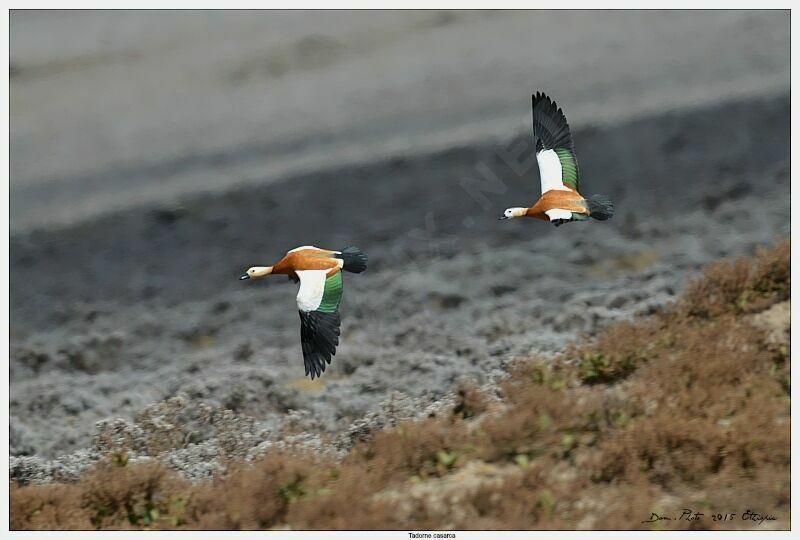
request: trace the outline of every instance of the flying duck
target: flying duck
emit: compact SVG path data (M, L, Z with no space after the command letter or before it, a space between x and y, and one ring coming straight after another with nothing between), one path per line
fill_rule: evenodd
M514 207L506 209L500 220L522 217L529 217L552 222L556 227L571 221L583 221L592 218L599 220L607 220L613 216L614 208L610 199L602 195L594 195L585 199L579 192L579 184L580 176L569 126L563 112L547 95L538 92L532 96L532 109L533 131L536 147L536 156L540 173L542 195L531 208Z
M366 268L367 256L356 247L347 247L339 251L326 250L311 246L302 246L291 250L274 266L256 266L249 268L240 280L261 278L274 274L284 274L296 283L300 281L300 287L296 298L300 316L301 326L300 334L306 375L310 375L312 379L321 376L335 353L340 333L340 317L338 309L342 293L342 270L361 274Z

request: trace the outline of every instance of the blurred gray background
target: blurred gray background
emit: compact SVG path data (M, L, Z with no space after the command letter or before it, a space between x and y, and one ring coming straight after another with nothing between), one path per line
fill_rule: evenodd
M224 190L243 183L275 182L298 172L348 162L367 162L401 153L427 152L528 129L530 92L543 89L565 106L573 126L619 121L657 112L788 90L789 16L780 12L443 12L437 11L233 12L37 12L19 11L11 17L12 229L71 222L135 204L148 204L204 190Z
M611 322L651 311L670 301L702 265L721 257L744 254L789 235L789 11L402 12L218 11L15 11L11 13L11 421L12 471L28 467L82 467L91 461L95 421L116 416L129 423L145 406L182 393L191 405L207 402L253 418L259 430L247 444L258 444L278 434L289 410L299 411L301 430L338 436L393 395L413 414L451 392L461 379L489 384L515 355L550 354ZM289 249L307 243L335 249L354 243L371 255L368 273L346 277L341 347L327 373L313 385L304 380L293 285L283 280L242 284L235 278L249 265L274 263ZM538 171L508 158L520 149L530 151L530 94L538 90L549 93L565 111L573 130L585 194L606 193L617 201L618 214L609 222L574 223L558 228L534 221L496 222L504 207L532 204L539 195ZM215 455L212 433L202 442L212 457L173 457L190 475Z

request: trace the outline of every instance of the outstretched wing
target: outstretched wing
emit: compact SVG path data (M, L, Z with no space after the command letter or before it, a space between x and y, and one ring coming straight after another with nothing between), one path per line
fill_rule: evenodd
M338 309L342 293L342 272L338 271L330 277L326 276L328 270L305 270L296 272L301 283L297 298L301 324L301 341L306 375L311 375L312 379L321 375L325 370L336 350L340 333L340 317Z
M572 139L568 123L562 110L545 94L538 92L532 96L533 133L536 143L536 155L540 173L542 193L555 189L568 189L579 190L579 172Z

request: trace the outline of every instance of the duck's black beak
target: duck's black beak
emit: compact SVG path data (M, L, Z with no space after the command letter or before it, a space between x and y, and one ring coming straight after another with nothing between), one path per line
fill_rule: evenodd
M246 274L242 276L239 279L239 280L243 280L250 279L250 276Z
M502 216L496 219L500 220L503 220L510 219L506 216Z

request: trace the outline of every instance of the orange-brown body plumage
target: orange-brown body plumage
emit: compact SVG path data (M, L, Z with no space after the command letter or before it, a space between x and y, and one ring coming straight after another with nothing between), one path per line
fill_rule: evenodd
M576 213L589 215L589 211L587 208L584 197L574 190L570 189L559 189L545 192L537 202L531 207L527 209L525 216L543 220L548 222L550 219L545 212L553 209L561 209Z
M332 276L339 272L341 267L342 261L334 257L336 252L328 250L324 250L316 248L305 248L290 252L277 263L273 267L272 274L285 274L293 279L297 279L296 272L304 270L328 270L326 277Z

